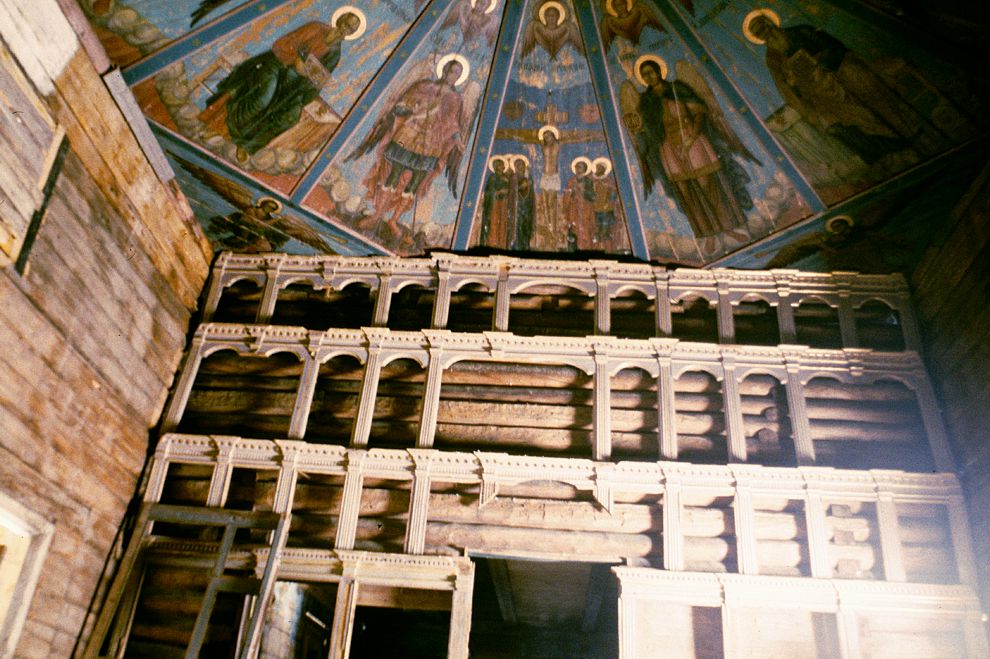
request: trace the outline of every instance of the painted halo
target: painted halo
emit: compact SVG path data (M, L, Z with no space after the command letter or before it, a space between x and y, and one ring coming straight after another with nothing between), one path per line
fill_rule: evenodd
M618 17L618 13L614 10L614 0L606 0L605 7L607 13L614 17ZM632 0L626 0L625 4L627 9L631 11L632 7Z
M668 71L668 66L664 59L657 55L653 54L644 54L635 61L633 68L633 73L636 80L641 86L648 86L642 76L640 69L644 62L651 61L657 64L660 70L661 78L666 80Z
M769 8L761 8L750 11L744 19L742 26L742 30L747 40L755 44L761 45L765 43L765 40L758 37L752 32L751 25L753 20L760 16L765 17L779 27L781 22L778 14Z
M521 161L525 163L528 170L530 167L530 162L527 156L520 154L515 154L515 155L507 157L507 160L511 161L512 165L511 169L515 172L515 164L517 161Z
M492 173L495 173L494 166L495 162L501 161L506 165L506 169L511 169L511 163L508 157L500 155L496 155L489 158L487 166L488 170Z
M442 79L444 70L448 63L455 61L461 65L462 69L462 73L454 83L455 87L464 83L468 76L470 71L470 65L464 56L455 53L451 53L441 57L438 61L436 67L436 71L437 79Z
M490 14L496 7L498 0L490 0L488 7L485 9L484 14ZM470 4L472 8L476 7L478 0L470 0Z
M548 124L540 128L537 134L539 141L542 142L546 133L551 132L559 142L560 137L560 133L559 129L555 126Z
M603 164L605 165L605 172L601 175L594 174L596 178L604 178L611 174L612 170L612 164L609 158L605 157L599 157L591 161L592 167L592 172L597 172L598 165Z
M541 5L538 10L538 15L540 22L547 27L547 22L545 14L548 9L552 7L558 9L559 17L556 24L551 27L557 27L563 23L567 15L566 9L561 3L556 0L549 0Z
M352 41L357 39L365 33L367 26L367 22L365 14L359 9L353 6L345 5L335 10L331 17L331 25L336 27L339 20L344 14L349 13L356 15L359 21L359 26L355 32L345 37L344 40L348 41Z
M572 161L570 169L577 176L577 165L583 162L586 166L586 173L590 173L593 171L591 159L585 156L579 156Z
M836 229L836 225L843 223L847 224L850 229L856 224L850 215L839 215L829 219L825 225L826 231L831 234L837 234L840 232Z
M263 196L258 199L255 203L255 207L259 207L265 202L273 202L276 206L275 213L281 212L283 208L283 204L278 200L270 196Z

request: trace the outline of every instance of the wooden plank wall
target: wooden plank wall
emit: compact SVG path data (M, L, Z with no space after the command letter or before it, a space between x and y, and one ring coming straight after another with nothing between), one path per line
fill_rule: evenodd
M967 497L976 554L981 575L984 606L990 606L990 538L990 378L986 375L990 362L990 169L987 165L954 210L952 219L942 241L930 248L911 278L925 340L926 358L930 373L940 394Z
M0 269L0 490L56 524L54 536L17 650L17 656L70 656L81 632L88 627L86 614L106 559L146 458L150 429L157 421L184 347L189 321L213 256L184 199L156 178L118 109L54 0L0 0L0 47L27 78L57 124L65 129L69 146L23 276L9 266ZM27 147L17 153L26 160L36 157Z

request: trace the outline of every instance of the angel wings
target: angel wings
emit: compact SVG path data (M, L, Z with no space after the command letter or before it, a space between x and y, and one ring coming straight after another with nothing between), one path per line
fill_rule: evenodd
M321 252L331 254L338 253L325 241L324 236L304 221L281 213L282 204L271 197L262 197L255 200L251 190L226 178L175 155L171 154L178 163L193 176L235 207L238 211L224 216L215 216L209 220L209 232L222 248L240 252L263 252L278 251L291 239L295 239Z
M443 169L450 192L456 199L459 172L482 91L480 84L469 78L470 64L462 55L446 55L437 59L429 58L414 67L405 77L406 83L383 104L384 110L368 134L346 159L355 160L373 151L379 152L378 163L368 183L369 191L376 186L388 191L402 187L401 193L407 197L417 197L426 191L435 176Z
M570 44L580 53L584 53L584 49L579 28L573 17L568 15L565 6L556 0L549 0L537 5L532 18L526 28L521 49L521 56L526 57L539 44L548 54L553 61L565 45Z

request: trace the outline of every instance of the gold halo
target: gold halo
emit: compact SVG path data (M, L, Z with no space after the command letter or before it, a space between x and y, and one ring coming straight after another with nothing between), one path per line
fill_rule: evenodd
M618 15L614 8L613 0L606 0L605 7L607 13L614 17L618 17ZM626 6L627 10L632 10L632 0L626 0Z
M829 219L826 223L825 226L827 233L836 234L835 227L836 223L841 222L847 223L850 228L856 226L854 221L849 215L839 215Z
M458 62L462 68L462 73L454 83L455 87L464 83L468 76L470 71L470 64L461 54L451 53L441 57L437 63L436 70L437 79L442 79L444 70L447 64L452 61Z
M547 24L545 14L547 9L553 7L558 10L559 16L557 23L552 27L557 27L563 23L567 15L566 9L561 3L556 0L549 0L541 5L538 10L538 15L540 22L546 26Z
M367 21L364 13L359 9L353 6L345 5L335 10L331 17L331 24L336 28L339 18L346 13L351 13L357 16L359 20L359 25L357 30L353 33L345 37L344 40L349 41L356 40L365 33L367 26Z
M260 207L262 203L268 201L273 202L276 206L275 213L281 212L283 208L283 204L278 200L270 196L262 196L255 202L255 206Z
M552 125L547 124L540 128L538 132L538 138L541 142L544 140L544 136L546 132L550 132L554 134L555 138L559 141L560 137L560 132L558 128Z
M586 164L587 172L585 173L592 173L592 161L587 157L583 156L579 156L574 159L571 164L570 168L573 174L577 175L576 166L582 162Z
M751 24L753 20L759 16L763 16L767 18L778 27L782 24L778 14L769 8L762 8L753 10L747 14L743 21L742 28L744 34L749 42L760 45L765 44L765 40L759 38L751 31Z
M644 54L637 59L633 66L633 74L637 82L644 86L648 86L642 77L640 70L641 65L648 60L654 62L659 66L662 79L666 80L668 71L668 67L664 59L657 55L653 54Z
M599 164L604 164L606 168L605 172L599 177L604 178L611 174L612 170L612 164L609 158L605 157L600 157L594 159L591 163L593 167L592 171L595 176L598 177L596 172Z
M507 157L507 160L511 159L512 167L512 171L515 171L515 163L520 160L524 162L529 169L531 165L528 157L522 154L516 154L510 157Z
M498 0L490 0L489 6L485 9L484 14L490 14L495 8ZM473 9L477 4L478 0L470 0L470 4Z
M510 164L507 157L499 155L489 157L488 164L488 169L491 173L495 173L494 166L494 162L500 161L504 163L508 169Z

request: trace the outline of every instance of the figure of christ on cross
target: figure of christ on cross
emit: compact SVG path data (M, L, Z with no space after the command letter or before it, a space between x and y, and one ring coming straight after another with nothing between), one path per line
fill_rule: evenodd
M567 237L567 220L561 217L562 190L560 164L560 152L562 144L604 141L604 136L600 131L588 130L571 130L563 131L557 126L568 121L568 113L559 111L553 104L548 104L544 111L535 113L536 119L543 125L539 128L529 129L513 129L499 128L496 132L496 139L512 140L518 142L539 145L542 157L542 163L537 189L532 248L538 250L558 250L566 247Z

